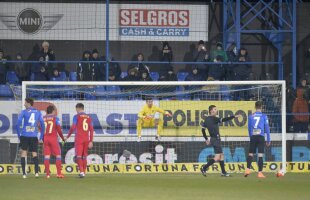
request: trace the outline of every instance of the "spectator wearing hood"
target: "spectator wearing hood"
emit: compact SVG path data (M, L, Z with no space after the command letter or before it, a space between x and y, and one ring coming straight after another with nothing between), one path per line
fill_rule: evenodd
M160 61L163 62L169 62L169 63L171 62L173 58L173 54L172 49L168 42L166 41L164 42L162 42L162 48ZM170 65L171 64L160 64L159 71L159 73L160 75L165 74L168 72Z
M159 81L178 81L176 74L175 75L174 70L172 66L169 66L168 69L167 73L163 74L159 77Z
M294 114L294 120L293 118L294 124L294 132L297 133L301 132L302 133L307 133L308 131L309 120L308 107L308 103L304 98L304 93L303 89L299 88L298 90L297 88L297 97L294 102L293 105L292 111Z
M79 62L77 68L77 72L78 76L77 76L79 81L94 81L95 79L95 69L93 63L91 63L91 52L89 51L84 51L82 57L81 62Z
M101 59L100 59L98 50L97 49L93 49L91 56L91 61L95 61L92 63L95 73L95 80L98 81L105 81L106 79L106 72L104 63L101 63L99 62L103 60Z
M138 68L133 66L133 67L130 68L128 72L128 75L121 80L123 81L139 81L140 79L139 80L139 75Z
M109 72L108 81L119 81L118 77L116 75L115 71L111 70Z
M208 79L213 78L215 80L224 80L225 78L225 66L222 64L213 64L209 66ZM214 59L214 63L223 62L223 57L220 55L219 55Z
M132 82L136 81L140 81L138 69L137 67L131 67L128 72L128 75L121 80L124 81L128 81ZM139 87L135 86L122 86L121 89L124 90L135 90Z
M7 60L4 55L4 51L0 49L0 84L6 84L6 74L8 69L8 65L9 66L7 62L6 62Z
M41 53L40 56L42 56L44 58L45 64L45 69L47 69L48 76L49 78L53 76L53 72L54 66L53 68L54 64L53 63L49 63L49 61L55 61L56 58L54 52L50 47L50 46L49 42L45 41L43 41L42 46L42 48L40 52Z
M28 80L30 72L28 65L26 65L23 61L22 63L23 59L23 58L22 54L18 53L16 56L16 61L20 61L14 64L14 70L16 74L20 81L20 82Z
M192 71L186 76L185 81L204 81L203 77L200 73L198 68L197 67L193 67ZM201 87L199 86L188 86L184 88L188 89L186 90L191 90L196 89Z
M243 62L251 62L251 61L248 55L247 49L243 48L242 47L239 51L237 62L239 62L239 64L237 64L233 67L234 79L235 80L248 80L250 74L252 70L252 66L249 64L243 64Z
M204 42L205 41L201 40L198 43L197 48L194 52L193 54L194 60L192 61L197 62L206 62L210 61L210 57ZM198 65L194 65L198 68L202 75L204 79L205 80L208 76L208 65L204 64L196 64Z
M223 48L223 44L221 42L217 42L216 46L216 50L213 50L212 53L212 60L216 59L217 56L221 56L223 58L223 62L227 62L228 61L228 57L226 52Z
M48 81L48 74L44 60L44 57L42 56L39 57L39 62L33 64L31 70L31 71L34 75L34 81Z

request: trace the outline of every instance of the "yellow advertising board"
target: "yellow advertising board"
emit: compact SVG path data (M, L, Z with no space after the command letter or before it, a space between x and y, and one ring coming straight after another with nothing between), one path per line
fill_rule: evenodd
M185 163L163 164L144 164L138 163L136 164L100 164L88 165L86 173L93 174L108 174L115 173L119 174L126 173L200 173L200 168L203 163ZM286 168L288 172L310 172L310 162L288 162ZM21 174L21 166L14 164L0 164L0 175L9 174ZM225 167L228 172L233 173L243 173L246 167L246 162L241 162L239 163L226 163ZM277 173L281 168L281 162L265 162L263 170L265 172L272 172ZM79 173L77 165L63 165L62 173L67 174L77 174ZM221 173L220 167L217 162L209 168L208 173ZM26 170L28 174L33 174L34 170L34 166L29 164ZM55 165L51 165L51 173L56 175L56 169ZM40 172L44 174L44 165L40 165ZM257 166L255 162L252 165L254 171L257 171Z
M211 105L215 105L218 110L218 116L222 118L227 117L234 115L240 114L241 116L230 121L226 122L220 124L220 132L221 136L248 136L247 128L248 122L248 115L254 111L255 101L160 101L159 105L162 109L167 110L172 112L173 116L171 117L164 117L164 129L162 135L165 136L201 136L201 125L204 120L208 115L208 107Z

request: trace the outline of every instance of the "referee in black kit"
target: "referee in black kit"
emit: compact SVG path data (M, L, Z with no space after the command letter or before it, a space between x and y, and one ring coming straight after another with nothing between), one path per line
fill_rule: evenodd
M231 120L240 116L242 115L237 115L224 118L219 118L217 117L218 111L215 105L210 105L209 108L209 115L205 120L203 123L202 128L202 134L206 141L206 144L209 145L211 144L213 146L215 155L213 159L210 159L206 165L202 165L200 169L203 176L206 176L206 171L207 171L209 166L210 166L216 162L219 161L222 173L221 176L227 177L231 176L225 171L224 160L224 156L223 151L221 145L221 140L219 130L219 123ZM207 136L205 129L209 129L208 130L210 137L210 141Z

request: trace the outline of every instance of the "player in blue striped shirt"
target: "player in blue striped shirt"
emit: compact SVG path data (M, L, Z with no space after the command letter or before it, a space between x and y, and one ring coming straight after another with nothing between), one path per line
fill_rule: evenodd
M35 101L31 98L27 98L25 99L25 103L24 105L26 109L21 112L18 118L17 125L16 123L17 134L20 141L21 155L21 163L23 175L23 178L26 178L26 173L25 164L28 150L33 153L32 154L33 160L35 167L35 176L37 177L39 176L38 171L39 173L38 156L37 158L38 146L38 135L39 125L41 134L40 137L40 141L43 141L44 132L45 130L44 119L43 121L42 115L40 111L32 107Z
M258 151L258 178L265 178L265 177L262 172L263 168L263 159L264 151L265 139L265 135L267 136L267 140L266 145L268 148L270 145L270 132L268 119L266 115L262 113L262 102L258 100L255 104L255 106L256 112L249 116L248 123L248 131L250 139L249 156L248 154L247 163L247 168L244 175L246 178L250 173L251 164L253 159L253 155Z

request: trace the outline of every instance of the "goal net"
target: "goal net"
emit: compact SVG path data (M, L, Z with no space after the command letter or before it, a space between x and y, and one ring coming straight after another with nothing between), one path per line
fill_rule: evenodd
M227 170L231 172L244 172L249 143L247 127L249 114L255 111L254 105L257 100L263 101L263 112L268 115L271 132L271 147L266 147L264 160L268 163L263 167L265 171L271 172L280 170L286 164L285 85L285 81L263 81L225 82L209 81L207 82L23 82L22 89L22 98L31 97L35 99L34 106L45 114L45 110L48 105L54 105L57 109L57 114L60 119L65 136L72 122L72 118L76 114L75 107L76 103L83 103L85 107L85 112L91 115L95 131L94 138L94 146L89 152L88 163L101 165L126 164L125 172L137 171L144 172L154 171L159 172L174 172L182 170L189 172L199 172L199 164L203 164L214 155L213 148L205 143L201 131L201 123L208 115L208 107L215 104L218 109L218 117L225 117L240 114L241 117L220 124L220 132ZM138 142L137 131L138 113L146 103L145 98L153 98L153 104L171 113L171 117L157 113L153 116L155 124L162 127L158 132L158 128L146 126L153 123L143 123L140 142ZM62 148L62 155L66 164L74 164L74 136ZM209 171L216 172L220 171L217 164ZM156 134L160 134L160 141L156 140ZM258 166L253 162L254 171ZM42 151L39 159L43 159Z

